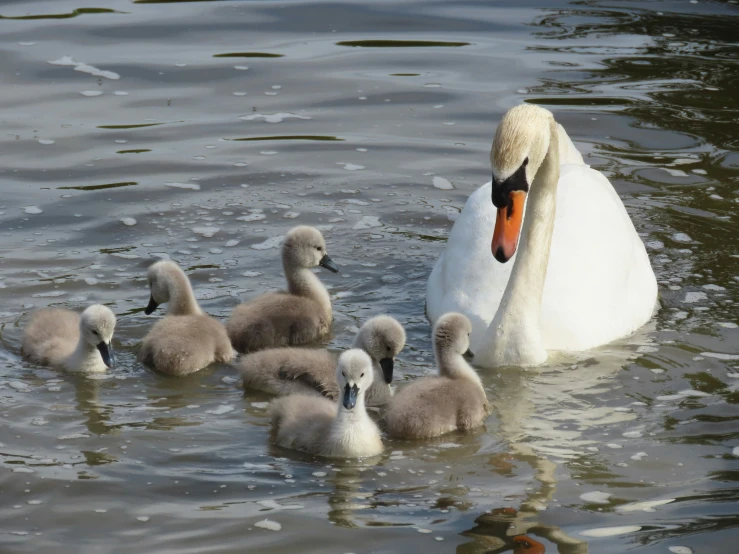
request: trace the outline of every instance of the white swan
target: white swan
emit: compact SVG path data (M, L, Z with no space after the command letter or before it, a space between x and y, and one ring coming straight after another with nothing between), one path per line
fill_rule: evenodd
M494 178L471 195L450 234L447 247L431 273L427 289L427 314L432 322L450 310L466 314L473 323L471 346L477 366L490 367L505 365L538 365L547 359L547 350L573 351L586 350L630 334L650 319L657 301L657 283L645 249L617 193L603 174L585 165L578 151L547 109L525 103L506 112L498 127L490 154ZM520 233L520 253L514 257Z

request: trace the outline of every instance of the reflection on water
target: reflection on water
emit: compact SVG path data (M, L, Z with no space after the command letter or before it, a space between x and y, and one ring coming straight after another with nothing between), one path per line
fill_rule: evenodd
M246 548L260 552L530 552L539 547L563 554L733 551L736 528L739 398L737 185L739 178L736 32L739 10L732 2L489 3L350 3L118 0L98 10L62 0L53 4L9 2L2 9L6 117L0 207L0 490L0 551L44 553L70 548L85 554L115 543L116 552L211 552ZM186 268L205 311L223 319L240 300L283 285L278 261L280 236L294 224L320 225L343 272L329 284L336 316L334 348L346 348L366 317L387 311L407 326L409 344L397 363L399 384L432 371L433 357L423 307L426 278L466 197L489 178L488 152L495 124L506 109L522 101L550 106L591 165L607 175L621 195L650 253L660 285L661 310L650 326L629 340L581 355L556 355L542 368L490 370L481 375L494 411L483 430L421 442L389 441L383 457L363 463L330 463L268 445L268 397L240 391L234 370L220 365L181 380L154 375L134 362L140 339L158 316L144 316L147 265L168 256ZM93 302L106 303L119 317L114 344L121 366L96 380L31 366L19 360L20 333L30 310L50 304L79 309Z

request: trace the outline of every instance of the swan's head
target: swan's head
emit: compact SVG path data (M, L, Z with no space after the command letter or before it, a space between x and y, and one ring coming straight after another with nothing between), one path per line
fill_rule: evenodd
M398 321L388 315L380 315L370 319L361 327L354 342L354 346L364 350L381 366L384 379L387 384L392 383L395 357L401 352L405 345L406 335L404 330Z
M520 234L527 193L549 149L550 133L553 116L548 110L532 104L522 104L507 111L497 129L493 142L490 157L492 168L492 202L498 210L491 248L494 256L501 263L507 262L515 253Z
M306 226L298 226L290 230L286 235L282 246L283 262L286 268L310 268L320 266L334 273L338 272L339 268L332 260L327 253L325 240L320 231L314 227Z
M433 343L437 359L442 358L450 353L460 355L472 356L472 354L469 349L470 345L470 335L472 331L472 326L470 320L462 314L451 312L445 314L438 319L434 328L433 335Z
M371 360L367 353L359 349L350 349L341 354L338 361L337 372L337 380L342 397L342 404L347 410L351 410L355 407L358 397L366 391L373 382L373 370Z
M148 305L145 310L145 314L149 315L154 312L159 305L170 301L171 292L175 284L175 279L180 275L186 279L187 278L181 268L174 262L170 260L163 260L155 263L150 266L147 272L147 278L151 293L150 300Z
M97 348L105 365L109 368L115 367L115 359L111 344L116 322L115 316L111 310L105 306L98 304L87 307L82 313L80 319L80 331L81 335L87 343Z

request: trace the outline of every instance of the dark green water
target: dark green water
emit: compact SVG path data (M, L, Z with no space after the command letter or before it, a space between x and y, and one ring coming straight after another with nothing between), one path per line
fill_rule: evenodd
M739 311L739 132L739 7L733 2L407 2L105 1L94 6L62 0L0 2L1 139L0 202L0 551L13 553L444 552L511 552L513 535L526 533L561 554L734 552L739 521ZM426 278L467 195L490 178L488 152L496 124L506 109L525 100L551 108L590 163L610 177L647 244L660 284L661 310L651 325L636 337L578 357L556 356L538 370L487 371L482 376L494 409L483 431L424 443L388 442L386 454L373 465L329 464L268 446L267 397L240 393L232 369L220 366L180 381L156 376L134 363L139 341L154 320L142 314L148 298L144 276L147 265L165 253L187 268L204 310L224 319L241 299L283 284L275 239L298 222L322 226L340 275L321 275L334 297L337 348L350 344L355 328L371 314L390 312L407 327L409 340L396 373L405 380L433 371L428 326L423 314ZM119 317L115 341L120 367L99 379L85 379L27 365L18 355L22 327L30 310L47 305L81 308L94 301L108 304ZM434 187L435 175L453 183L452 191ZM279 532L254 526L266 519L280 524Z

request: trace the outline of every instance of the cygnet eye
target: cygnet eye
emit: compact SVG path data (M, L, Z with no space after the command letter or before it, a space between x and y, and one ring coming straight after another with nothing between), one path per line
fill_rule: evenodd
M346 376L345 372L342 371L342 375L345 379L346 377Z
M360 376L360 378L363 378L364 377L364 373L363 372Z
M391 347L389 346L386 347L386 348L388 352L391 351Z
M98 336L98 331L94 330L92 330L92 333L97 336Z
M321 251L322 249L322 247L320 246L316 246L316 250Z

